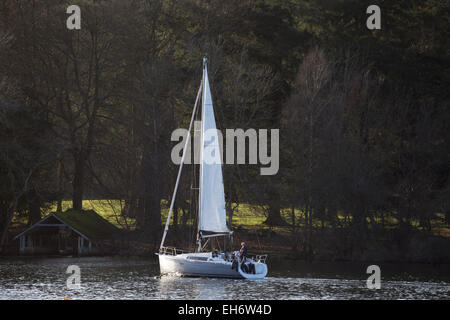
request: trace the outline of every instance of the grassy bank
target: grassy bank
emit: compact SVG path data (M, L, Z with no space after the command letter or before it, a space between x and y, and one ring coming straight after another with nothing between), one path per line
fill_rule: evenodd
M251 229L271 230L276 232L285 233L291 231L293 218L291 209L281 209L281 215L286 224L285 226L273 227L263 224L267 217L267 212L265 207L246 204L240 204L234 212L232 221L233 227L244 230ZM125 202L118 200L83 200L83 208L87 210L91 209L95 211L107 220L118 227L130 230L134 230L136 219L124 217L121 213ZM432 221L432 234L437 236L450 237L450 228L445 222L445 218L443 214L437 214ZM304 228L304 222L305 218L303 210L295 209L295 224L297 229ZM388 229L394 229L399 225L399 221L394 217L388 216L384 218L384 228ZM338 216L339 223L343 228L351 224L352 217L340 213ZM168 206L166 201L161 201L161 223L165 224L168 212ZM320 219L313 219L313 224L315 228L322 229L328 229L332 227L327 220L324 224ZM72 207L72 201L63 201L62 206L63 211ZM375 216L372 221L367 217L368 224L372 223L381 224L381 217ZM412 219L411 224L413 227L420 228L418 221ZM56 205L43 214L45 215L56 210ZM179 222L183 220L181 209L178 214ZM170 224L173 225L173 216ZM187 224L193 223L188 220Z
M233 216L234 246L236 250L241 241L247 241L252 253L267 253L273 257L296 259L303 259L310 258L321 261L377 261L450 263L450 236L450 230L445 223L443 216L438 216L433 220L432 233L426 232L418 227L418 223L414 221L410 226L401 225L395 218L386 217L382 227L378 217L368 220L367 230L356 230L351 223L351 217L340 214L338 226L333 228L329 223L324 223L319 219L314 219L313 223L314 227L310 235L305 234L304 213L300 210L295 210L294 218L290 209L283 209L280 213L286 224L282 226L270 226L264 223L267 217L264 207L252 206L248 204L241 204L236 209ZM118 254L152 255L159 243L159 238L149 241L146 235L135 230L136 219L125 217L121 214L124 202L117 200L84 200L83 207L87 210L91 209L116 226L126 232L126 242L117 250ZM172 222L167 244L188 249L193 243L193 236L195 229L190 219L184 226L181 222L183 219L181 209L178 218L179 224L175 227ZM13 229L9 232L13 235L26 228L26 220L19 217L15 219ZM162 202L161 232L168 213L167 203ZM63 201L62 206L63 211L71 207L71 201ZM56 210L55 205L42 214L45 215ZM295 219L295 229L291 223ZM224 244L216 243L217 248Z

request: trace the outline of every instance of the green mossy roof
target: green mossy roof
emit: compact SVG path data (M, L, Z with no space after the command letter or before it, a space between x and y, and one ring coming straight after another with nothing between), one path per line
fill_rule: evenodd
M69 209L65 211L60 213L56 213L56 216L75 229L84 235L92 239L103 239L110 238L119 233L119 229L92 210L79 210Z

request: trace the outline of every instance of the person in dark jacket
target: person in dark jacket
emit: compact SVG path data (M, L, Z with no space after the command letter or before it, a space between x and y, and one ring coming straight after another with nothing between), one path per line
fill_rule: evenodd
M240 255L241 259L243 259L247 258L248 254L248 250L247 246L245 242L241 242Z
M232 270L234 270L238 271L238 261L237 250L235 254L234 252L232 255Z
M239 253L240 253L241 265L241 269L245 271L243 272L248 272L247 265L246 267L245 262L248 256L248 250L247 246L245 242L241 242L241 247Z

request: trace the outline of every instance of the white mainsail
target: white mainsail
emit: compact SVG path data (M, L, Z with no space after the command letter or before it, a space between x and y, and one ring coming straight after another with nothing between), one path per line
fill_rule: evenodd
M218 137L208 77L206 63L204 63L203 76L202 120L201 131L200 168L200 194L199 231L206 231L220 233L226 233L230 232L226 224L226 214L224 190L224 186L222 172L222 164Z

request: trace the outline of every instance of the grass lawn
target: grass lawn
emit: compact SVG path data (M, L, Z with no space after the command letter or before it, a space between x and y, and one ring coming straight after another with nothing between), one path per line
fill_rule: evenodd
M233 227L248 229L268 229L270 228L277 232L289 232L291 228L289 225L292 224L292 216L291 209L281 209L281 217L287 222L288 226L272 228L262 223L266 220L266 208L259 206L255 206L248 204L240 204L235 210L233 216ZM120 228L133 230L136 222L134 218L127 218L122 216L121 212L124 205L124 201L116 200L83 200L83 208L88 210L91 209L95 211L100 215L111 223ZM436 214L436 217L432 221L433 234L446 237L450 237L450 227L445 223L444 214ZM297 228L304 228L304 212L299 209L295 209L295 217ZM162 210L161 214L162 216L161 223L165 224L168 212L168 204L164 199L161 203ZM399 223L395 217L386 216L385 221L385 228L392 228ZM338 216L339 221L345 224L351 222L351 217L345 217L343 213L339 213ZM72 202L68 200L62 202L62 207L63 211L72 207ZM313 225L318 228L322 226L322 222L318 219L313 219ZM43 214L45 215L56 210L56 204ZM377 216L373 218L377 223L381 223L381 218ZM182 218L182 213L180 209L179 214L179 222ZM418 227L418 222L413 220L412 224ZM325 222L324 227L330 227L329 222ZM15 222L21 222L20 219L15 219ZM188 224L193 224L188 219Z

